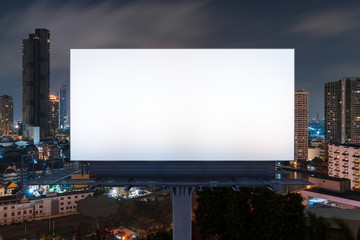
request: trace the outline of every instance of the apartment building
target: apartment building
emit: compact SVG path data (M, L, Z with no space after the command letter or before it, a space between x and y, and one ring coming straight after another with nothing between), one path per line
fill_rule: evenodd
M359 172L360 160L359 162L360 154L360 145L340 144L328 144L328 155L329 159L328 164L328 175L333 177L349 179L350 181L350 189L354 191L359 191Z

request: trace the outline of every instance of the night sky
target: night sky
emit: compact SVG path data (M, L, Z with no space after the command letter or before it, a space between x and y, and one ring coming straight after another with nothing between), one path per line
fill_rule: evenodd
M296 88L308 91L310 95L310 117L315 117L316 111L323 115L324 82L337 80L349 76L360 76L360 60L359 56L360 42L360 3L353 1L267 1L106 1L11 1L0 2L0 95L7 94L13 96L15 100L14 120L21 120L22 90L22 39L27 38L29 33L33 33L36 28L46 28L50 30L51 38L51 92L55 94L60 84L69 83L69 48L295 48Z

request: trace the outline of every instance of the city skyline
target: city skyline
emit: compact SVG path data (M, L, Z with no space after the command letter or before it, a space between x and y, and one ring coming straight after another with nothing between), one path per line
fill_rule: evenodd
M75 1L17 0L0 4L0 66L0 239L75 239L182 239L311 239L318 231L320 221L322 238L336 238L360 235L360 187L360 61L357 55L360 25L360 2L269 1L163 0L81 0Z
M0 95L8 94L14 98L14 120L21 120L21 39L35 28L48 28L52 33L51 52L51 92L55 92L63 84L69 83L69 48L295 48L296 64L296 89L304 89L309 92L309 116L314 117L318 111L323 118L324 82L335 81L344 77L355 77L359 75L356 52L358 35L351 34L350 38L343 37L354 32L360 27L359 3L333 3L324 5L323 2L303 2L295 4L286 2L270 3L263 3L260 8L258 4L231 2L226 4L213 1L193 2L170 2L157 1L151 4L141 1L132 2L128 1L117 2L113 1L98 2L80 1L76 3L70 1L58 2L33 1L31 2L20 1L2 5L0 23L0 28L4 34L0 42L0 48L3 53L0 57L0 63L4 66L0 70ZM271 7L272 11L267 11Z

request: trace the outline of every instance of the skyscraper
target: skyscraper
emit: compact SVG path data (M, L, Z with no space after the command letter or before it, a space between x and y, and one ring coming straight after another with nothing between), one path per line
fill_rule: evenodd
M29 38L23 40L23 107L22 111L23 115L23 123L25 128L32 126L40 126L40 137L45 138L49 136L48 129L49 96L50 78L50 56L49 52L50 42L50 37L49 30L45 29L35 29L35 33L29 34Z
M54 137L55 137L56 133L57 128L58 130L59 122L59 103L58 96L54 95L50 95L49 98L49 136Z
M5 136L6 136L12 133L13 127L13 99L12 97L7 95L2 95L4 96L0 96L0 135Z
M66 86L64 83L59 89L60 104L59 117L59 128L62 129L66 128L68 118L67 113L67 95Z
M350 77L346 78L343 78L337 81L325 83L325 138L328 142L345 144L343 143L360 144L360 77Z
M295 158L295 162L298 163L302 161L306 161L308 156L308 93L303 90L297 90L295 93Z

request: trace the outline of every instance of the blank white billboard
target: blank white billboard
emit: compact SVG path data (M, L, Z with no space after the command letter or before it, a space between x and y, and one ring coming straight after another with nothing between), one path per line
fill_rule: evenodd
M289 161L294 159L294 49L71 49L71 138L71 160L102 161L117 160L182 161L203 160L207 161L220 160L228 161L253 160Z

